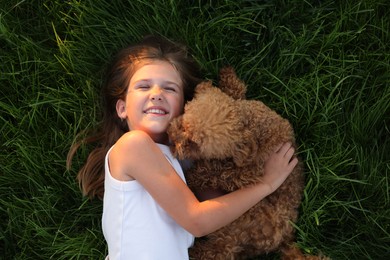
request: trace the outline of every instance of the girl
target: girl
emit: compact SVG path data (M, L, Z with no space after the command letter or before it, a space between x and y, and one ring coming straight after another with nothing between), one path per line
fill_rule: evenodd
M103 89L104 113L101 130L95 137L87 138L84 142L96 142L100 145L90 153L86 163L78 174L78 179L85 195L92 197L103 197L103 212L102 223L104 236L108 244L108 254L110 259L188 259L188 249L192 244L195 237L203 236L218 229L234 220L262 199L276 190L285 180L297 163L292 145L288 143L275 147L275 151L266 162L263 182L228 194L202 194L207 199L201 202L186 185L182 170L177 160L170 154L168 137L166 131L172 119L183 113L184 103L192 98L194 88L199 83L198 74L195 63L182 46L165 39L151 36L146 38L138 44L130 46L120 51L113 62ZM69 152L68 166L79 144L75 144Z

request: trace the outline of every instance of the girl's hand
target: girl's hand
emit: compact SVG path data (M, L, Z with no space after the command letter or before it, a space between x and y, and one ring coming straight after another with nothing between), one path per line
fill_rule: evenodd
M282 184L292 171L297 164L298 160L294 155L295 150L290 142L286 142L288 143L281 144L277 146L274 153L270 155L270 156L265 163L264 170L263 184L268 185L270 189L270 193L274 192Z

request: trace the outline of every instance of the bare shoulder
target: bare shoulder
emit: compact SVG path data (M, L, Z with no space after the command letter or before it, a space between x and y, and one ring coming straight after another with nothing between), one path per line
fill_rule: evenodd
M118 140L115 146L119 146L121 150L122 149L133 148L137 148L137 146L142 146L154 143L153 141L148 134L142 131L137 130L133 130L126 133L119 139Z
M148 134L142 131L132 131L124 134L116 143L109 154L109 166L111 174L115 179L123 181L129 181L134 179L131 169L136 167L137 162L139 157L147 151L152 150L155 144Z

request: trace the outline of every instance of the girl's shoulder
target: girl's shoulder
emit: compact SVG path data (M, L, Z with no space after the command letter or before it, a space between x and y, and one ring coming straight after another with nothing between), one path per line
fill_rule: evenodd
M133 131L125 133L114 145L108 155L108 164L112 175L119 180L126 181L137 179L139 179L140 175L144 176L150 173L156 173L154 166L158 165L160 166L169 159L168 161L172 161L173 159L168 146L155 143L151 137L146 132L134 130ZM163 171L158 170L158 173Z
M127 181L134 180L134 177L129 173L129 169L134 168L138 162L135 158L138 158L142 151L149 150L153 150L152 146L155 146L154 142L151 139L145 132L139 131L132 131L128 132L121 136L111 149L108 155L109 168L112 176L116 179L122 181Z
M116 143L115 146L118 146L123 149L128 147L129 146L134 147L138 146L151 145L155 143L153 141L148 134L142 131L138 130L134 130L126 133L121 136Z

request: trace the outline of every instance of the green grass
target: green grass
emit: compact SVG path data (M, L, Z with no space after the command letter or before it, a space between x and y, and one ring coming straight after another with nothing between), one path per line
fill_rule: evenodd
M78 153L71 171L66 171L65 162L68 150L78 132L95 126L100 118L99 93L102 71L111 54L126 43L136 41L144 34L155 33L185 42L189 46L207 78L216 79L218 69L227 64L234 66L241 78L247 82L249 89L248 98L261 100L290 120L296 131L300 154L306 165L306 186L297 228L297 242L304 251L315 254L320 251L334 259L386 259L390 254L390 196L389 191L390 163L390 5L387 0L347 1L254 1L248 0L202 1L148 0L106 1L51 0L17 1L0 2L0 220L0 259L102 259L106 254L106 247L101 230L101 201L89 201L82 197L75 176L88 152L87 146ZM266 259L277 259L277 255L268 255Z

